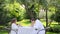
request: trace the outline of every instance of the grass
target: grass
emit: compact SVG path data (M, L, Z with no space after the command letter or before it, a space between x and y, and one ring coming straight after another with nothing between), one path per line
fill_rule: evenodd
M30 26L31 22L29 20L25 19L16 23L23 26Z
M8 34L7 31L0 31L0 34Z

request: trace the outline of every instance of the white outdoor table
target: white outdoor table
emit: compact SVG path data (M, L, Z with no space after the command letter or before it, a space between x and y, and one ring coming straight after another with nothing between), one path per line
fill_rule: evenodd
M37 34L38 31L36 30L34 29L36 28L30 27L19 27L18 32L18 34Z

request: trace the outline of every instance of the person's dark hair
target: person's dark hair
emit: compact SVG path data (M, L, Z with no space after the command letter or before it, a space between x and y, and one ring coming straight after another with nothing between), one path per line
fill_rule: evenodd
M35 18L31 18L30 21L35 21Z

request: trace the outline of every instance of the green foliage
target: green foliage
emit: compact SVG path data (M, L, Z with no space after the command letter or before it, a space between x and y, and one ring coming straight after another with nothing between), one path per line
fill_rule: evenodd
M60 25L56 24L52 24L54 25L51 25L49 30L50 32L54 32L59 33L60 31ZM52 28L52 26L53 26L53 27Z
M49 14L49 17L51 16L52 13L54 13L56 7L56 11L57 9L60 10L59 8L59 4L60 4L59 0L56 0L57 2L55 2L57 5L55 5L54 3L51 3L54 2L53 0L52 2L47 0L0 0L0 15L1 17L0 17L0 22L4 22L5 23L6 22L6 23L9 22L11 19L14 18L14 17L17 18L18 22L20 20L28 18L28 19L32 17L34 17L37 18L37 16L39 15L39 11L40 9L39 8L40 8L40 6L46 9L48 8L48 10L50 10L51 11L51 14ZM21 6L24 5L25 7ZM51 2L50 4L49 2ZM47 1L48 1L48 2ZM53 5L54 4L54 5ZM56 6L57 6L57 7ZM3 24L3 23L2 23Z
M59 14L60 14L60 0L52 0L50 1L51 3L50 3L50 8L52 6L52 8L51 9L53 10L52 12L54 13L51 15L51 20L57 21L56 22L60 22L60 15ZM55 7L54 10L53 10L53 7ZM52 11L50 10L50 11ZM54 12L53 11L54 11Z
M52 15L51 18L53 20L57 22L58 22L59 25L60 19L60 11L56 11L55 14Z
M56 11L55 15L54 19L55 17L55 21L60 22L60 11Z
M44 7L47 7L48 5L48 4L47 0L40 0L40 4Z
M20 4L18 2L14 1L14 3L11 3L7 0L3 1L0 2L1 3L0 6L0 17L1 15L0 20L0 24L2 25L6 24L10 21L11 21L12 18L17 18L17 20L21 20L25 17L25 13L26 11L24 7Z

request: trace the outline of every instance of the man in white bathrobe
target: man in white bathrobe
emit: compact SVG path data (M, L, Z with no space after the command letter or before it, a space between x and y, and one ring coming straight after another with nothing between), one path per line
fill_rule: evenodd
M40 21L41 20L36 19L36 21L33 19L30 21L33 22L32 25L34 27L38 30L37 34L45 34L44 26L43 25Z

